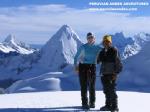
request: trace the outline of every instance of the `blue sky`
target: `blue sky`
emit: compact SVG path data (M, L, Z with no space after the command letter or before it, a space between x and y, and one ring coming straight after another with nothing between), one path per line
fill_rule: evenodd
M1 0L0 6L3 7L10 6L8 7L12 6L16 6L29 5L39 5L54 4L65 4L72 7L81 8L87 4L88 2L88 0Z
M124 2L122 1L127 2L149 2L149 0L0 0L0 7L15 7L29 5L39 5L54 4L66 4L67 6L80 9L87 8L89 7L88 3L91 2ZM132 14L137 15L150 15L149 10L150 10L150 6L146 7L140 6L137 7L140 8L140 11L133 12Z
M128 36L133 35L140 32L146 32L150 33L150 27L149 29L150 24L149 20L150 18L150 14L148 11L150 10L150 6L137 6L139 11L132 11L104 12L90 12L87 10L89 7L88 3L91 1L98 2L104 1L104 2L108 1L117 2L124 1L122 0L0 0L0 25L1 23L0 32L0 42L9 34L13 34L17 39L24 41L28 43L40 44L44 44L63 24L67 24L71 26L83 41L85 36L87 32L91 31L95 33L98 40L102 35L110 33L112 34L116 32L124 32L124 34ZM141 1L146 2L150 2L147 0L123 0L126 1L139 2Z

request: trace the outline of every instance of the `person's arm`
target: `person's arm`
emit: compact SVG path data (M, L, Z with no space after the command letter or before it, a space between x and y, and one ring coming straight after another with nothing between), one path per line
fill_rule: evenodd
M99 51L97 58L97 64L101 63L100 62L100 53Z
M79 68L78 63L77 63L79 58L80 58L81 55L83 50L83 46L81 46L77 51L77 52L74 58L74 64L75 70L78 74L79 70Z
M96 59L98 65L100 62L100 52L102 51L102 47L98 46L98 51Z
M116 60L117 57L120 57L119 54L118 50L115 46L114 48L114 59Z
M115 46L114 51L114 56L115 64L117 59L117 58L121 56L120 55L118 50ZM115 72L112 77L112 80L116 80L118 76L119 75Z
M102 49L103 51L102 47L99 53L98 52L97 60L97 64L99 64L102 60Z
M77 51L77 52L74 58L74 65L77 66L78 59L80 56L83 49L83 46L81 46Z

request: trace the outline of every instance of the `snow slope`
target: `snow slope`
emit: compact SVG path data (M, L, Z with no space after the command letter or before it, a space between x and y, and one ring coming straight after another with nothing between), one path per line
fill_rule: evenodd
M24 79L25 80L20 80L14 83L8 88L5 91L5 93L16 93L31 92L48 91L59 91L64 90L62 91L67 90L67 91L70 90L79 90L80 87L79 86L78 76L73 73L66 74L61 72L48 72L50 73L46 73L42 75L32 78Z
M6 94L0 95L1 102L0 103L0 112L65 112L78 111L82 111L81 106L80 96L80 92L78 91L65 91L60 92L38 92L30 93L10 94ZM119 106L120 112L149 112L150 110L148 101L150 101L147 99L150 99L150 94L148 93L127 92L126 92L118 92L119 102ZM97 91L96 94L96 108L94 109L89 110L92 111L96 111L98 112L101 106L103 106L105 101L103 92L99 91Z
M22 92L20 93L25 92L32 92L47 91L51 90L52 91L60 91L61 89L60 79L56 77L64 75L60 72L51 73L53 72L42 75L38 76L38 77L26 79L24 80L20 80L13 84L11 85L13 86L11 86L5 90L7 94L8 93L13 93Z

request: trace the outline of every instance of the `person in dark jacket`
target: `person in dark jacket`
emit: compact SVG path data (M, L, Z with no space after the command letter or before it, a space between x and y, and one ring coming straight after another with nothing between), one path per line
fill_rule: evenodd
M97 57L101 48L100 46L95 44L95 39L94 35L91 32L87 33L87 43L82 45L78 50L76 54L74 60L74 65L77 72L79 67L79 78L81 89L81 94L82 106L84 109L95 108L95 88L96 72L96 67ZM87 93L88 87L89 89L89 101L88 103L88 98Z
M116 59L118 55L118 50L114 47L112 45L112 40L110 35L105 35L103 38L103 45L104 47L99 54L97 59L98 63L102 62L100 72L101 76L101 80L103 87L103 91L105 95L106 100L105 105L106 106L101 107L100 110L103 111L116 111L120 110L118 108L118 103L116 91L116 84L117 74L115 70L115 65Z

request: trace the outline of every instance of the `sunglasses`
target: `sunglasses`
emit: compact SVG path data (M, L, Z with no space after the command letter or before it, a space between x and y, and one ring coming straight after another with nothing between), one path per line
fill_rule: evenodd
M95 37L92 36L88 36L87 39L91 39Z

